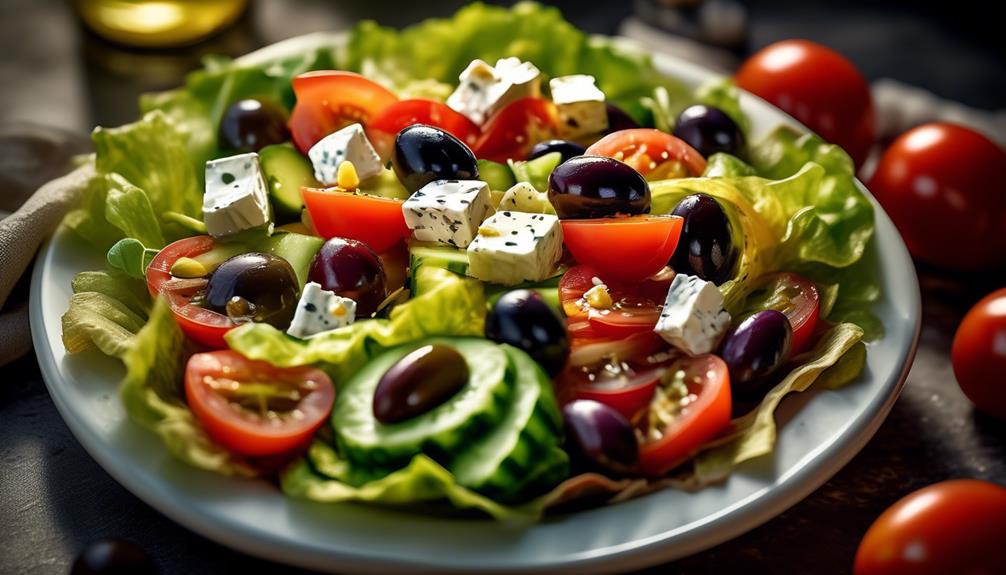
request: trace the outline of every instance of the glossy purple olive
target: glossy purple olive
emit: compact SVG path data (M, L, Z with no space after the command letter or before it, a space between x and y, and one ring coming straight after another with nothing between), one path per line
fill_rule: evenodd
M70 575L155 575L159 572L151 558L141 547L129 541L118 539L107 539L94 542L83 549L71 567Z
M285 259L268 253L250 252L229 258L219 265L209 278L203 300L203 307L226 315L238 321L250 321L266 323L283 330L287 328L294 315L299 297L300 286L293 268Z
M743 398L751 398L765 391L764 387L768 377L787 361L791 350L792 329L789 321L783 313L775 310L764 310L753 314L745 319L735 328L728 332L723 342L720 355L729 368L731 391L737 396Z
M612 104L608 103L606 107L608 123L608 128L604 133L611 133L623 130L640 128L641 126L628 114L620 108Z
M391 424L406 420L426 412L438 406L454 395L467 383L470 373L464 357L455 349L446 345L434 344L421 347L409 353L393 365L381 378L375 390L372 406L374 416L380 423Z
M232 103L223 114L219 128L218 139L219 148L245 152L257 152L266 146L283 143L289 139L286 113L278 106L270 102L256 99L245 99Z
M716 153L728 153L736 156L740 154L744 147L744 136L739 127L729 115L717 108L699 104L688 107L679 114L673 131L673 135L683 140L694 148L706 158Z
M527 159L530 160L535 159L550 153L557 152L561 155L560 163L565 162L574 157L580 156L585 153L586 148L578 143L565 140L548 140L534 145Z
M493 307L486 320L485 333L487 338L496 342L509 344L524 351L540 364L551 377L555 377L562 369L569 354L569 343L564 322L544 300L540 294L531 290L513 290L502 295Z
M684 197L677 205L671 214L683 217L683 227L676 249L669 262L670 266L677 272L696 276L719 285L733 277L737 253L733 240L729 219L718 202L710 196L703 194L695 194Z
M644 214L650 212L651 200L650 190L645 178L627 164L610 158L594 156L578 156L557 166L548 177L548 197L560 219L597 218L621 214L626 215Z
M386 297L386 275L381 261L375 252L364 243L356 240L334 237L326 241L311 262L308 279L321 285L323 289L332 291L338 295L353 299L357 304L356 318L370 317Z
M638 441L633 428L629 421L618 411L602 403L592 400L580 399L566 404L562 410L569 447L572 457L586 468L613 472L621 474L630 472L638 463L639 449Z
M410 192L414 192L431 182L437 180L466 179L478 179L479 175L476 158L472 151L460 140L451 134L439 128L421 124L416 124L403 129L396 137L394 151L392 158L393 169L403 184Z

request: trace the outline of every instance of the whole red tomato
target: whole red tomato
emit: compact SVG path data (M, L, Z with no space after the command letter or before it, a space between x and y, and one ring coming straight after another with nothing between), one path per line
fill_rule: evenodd
M992 293L977 303L968 313L958 328L953 342L952 355L953 369L959 385L964 393L981 411L1006 419L1006 379L1003 375L1006 371L1006 287Z
M931 485L904 497L881 514L866 533L856 553L854 569L855 575L988 575L1006 573L1006 488L988 482L976 480L952 480Z
M919 260L942 267L963 270L990 268L1006 263L1006 152L991 140L971 129L948 123L933 123L920 126L903 134L885 151L868 186L893 220L913 255Z
M871 94L866 80L851 62L838 53L824 46L805 40L786 40L767 46L749 58L736 73L735 82L739 87L757 95L785 111L828 141L842 147L853 159L857 167L864 161L873 142L874 132L874 112Z

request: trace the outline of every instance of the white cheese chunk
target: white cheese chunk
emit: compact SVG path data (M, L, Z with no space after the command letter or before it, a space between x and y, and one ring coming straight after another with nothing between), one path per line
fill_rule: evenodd
M512 57L498 60L495 68L482 60L473 60L459 77L459 86L447 99L448 106L481 125L495 113L510 103L525 97L540 96L541 71L530 62L523 62L517 58Z
M601 90L597 88L594 77L587 75L571 75L550 79L550 88L553 101L556 106L560 120L559 131L563 138L572 139L606 130L608 125L605 96Z
M205 192L203 198L203 207L204 219L208 233L215 238L222 238L246 230L266 226L271 230L271 223L267 189L263 176L258 155L253 152L214 160L207 162L205 170Z
M673 346L691 355L698 355L712 352L718 344L730 324L731 319L729 313L724 310L722 294L714 284L694 276L677 274L671 284L661 314L654 331Z
M415 238L421 241L438 242L460 248L466 248L474 239L479 226L491 209L490 192L487 183L477 180L438 180L429 183L411 195L403 204L403 211L407 225L413 232Z
M469 266L468 274L480 280L507 285L514 285L528 281L540 281L552 276L562 255L563 234L558 218L549 214L534 214L504 210L497 213L485 221L479 229L478 235L468 248Z
M368 139L363 128L358 122L330 134L318 142L309 150L308 155L313 165L316 179L325 185L333 185L337 183L338 168L345 161L351 162L358 176L362 180L378 175L384 169L380 158Z
M527 182L518 182L504 193L499 204L499 210L509 210L530 213L547 213L551 212L550 206L547 194L538 191L534 186Z
M290 336L305 339L329 331L349 325L354 322L357 305L354 300L336 295L334 292L322 289L321 285L315 282L310 282L305 285L296 309L294 317L287 331Z

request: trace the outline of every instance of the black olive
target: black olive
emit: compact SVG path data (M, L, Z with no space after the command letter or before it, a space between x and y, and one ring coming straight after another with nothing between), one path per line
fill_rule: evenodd
M83 549L71 567L70 575L156 575L158 571L156 566L148 554L139 546L129 541L118 539L107 539L94 542Z
M633 215L649 213L651 201L650 191L645 178L627 164L610 158L594 156L579 156L559 165L549 176L548 196L559 217L563 219L596 218L620 214Z
M254 99L244 99L233 103L226 110L221 120L218 137L219 148L247 152L256 152L266 146L285 142L289 139L286 114L280 107L270 102Z
M763 393L767 377L785 363L791 351L792 328L785 314L775 310L764 310L751 315L745 319L735 328L728 332L724 340L720 354L729 369L731 390L738 397L751 398Z
M535 159L550 153L556 152L560 153L561 157L560 163L564 162L574 157L583 155L587 149L578 143L565 140L548 140L534 145L528 157L528 160Z
M221 263L209 278L203 303L207 309L228 315L237 320L249 320L270 324L280 329L287 328L296 310L299 294L299 283L292 267L285 259L271 254L252 252L235 256Z
M537 292L530 290L512 290L501 296L486 319L485 331L487 339L512 345L526 352L542 366L550 376L555 377L562 370L569 352L569 344L564 323Z
M669 263L676 272L694 275L718 285L732 278L737 254L732 238L732 231L726 214L716 200L706 194L694 194L685 197L677 205L671 214L684 218L682 230L679 241Z
M572 401L564 406L562 411L571 455L585 468L627 473L637 464L639 451L638 442L633 427L623 415L614 409L602 403L592 400L581 399Z
M605 133L611 133L624 130L640 128L641 126L624 111L613 104L607 103L606 107L608 122L608 128Z
M455 349L445 345L435 344L422 347L408 354L393 365L381 378L375 390L372 407L374 417L382 423L389 424L400 422L426 412L443 403L461 389L468 381L469 369L464 357Z
M386 275L380 259L365 243L356 240L333 237L325 242L312 261L309 272L309 280L320 284L323 289L331 291L341 296L353 299L357 304L356 316L360 318L370 317L386 297Z
M405 187L411 192L415 192L431 181L440 180L479 179L476 157L463 142L451 134L438 128L421 124L416 124L403 129L396 137L392 162L394 170Z
M721 152L737 156L742 152L744 145L744 137L739 127L728 114L715 107L698 104L690 106L681 112L677 118L673 134L689 144L705 157Z

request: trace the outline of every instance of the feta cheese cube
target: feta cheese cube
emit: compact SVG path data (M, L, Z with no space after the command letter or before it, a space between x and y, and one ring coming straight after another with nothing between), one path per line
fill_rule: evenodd
M318 142L309 150L308 155L313 165L316 179L326 185L333 185L337 183L339 166L347 160L352 163L360 180L378 175L382 170L383 166L379 156L366 136L363 128L358 122L330 134Z
M479 229L478 235L468 248L469 266L468 274L480 280L507 285L514 285L528 281L540 281L552 276L562 255L563 234L558 218L549 214L533 214L514 211L500 211L485 221Z
M504 193L499 204L499 210L507 210L530 213L549 213L553 211L546 194L538 191L534 186L527 182L518 182Z
M406 222L417 240L442 243L461 248L467 247L475 237L478 227L491 209L489 189L487 183L477 180L438 180L429 183L411 195L403 204L403 211Z
M241 231L266 226L271 233L271 221L267 190L257 153L248 153L214 160L207 162L205 170L205 192L203 198L203 214L208 233L215 238L221 238L235 234Z
M469 118L477 124L482 124L493 114L508 104L521 98L540 95L541 71L531 63L512 57L498 60L495 68L482 60L475 60L459 75L459 86L447 99L448 106Z
M553 101L557 109L560 121L559 129L562 138L573 139L583 136L600 132L608 128L607 112L604 93L596 86L594 77L587 75L572 75L550 79L550 88Z
M294 337L304 339L352 324L355 318L357 304L354 300L336 295L333 291L324 290L317 282L309 282L304 287L293 319L286 333Z
M691 355L699 355L713 351L730 325L731 317L723 308L723 296L715 284L690 275L678 274L672 281L659 319L654 329L662 338L675 347Z

